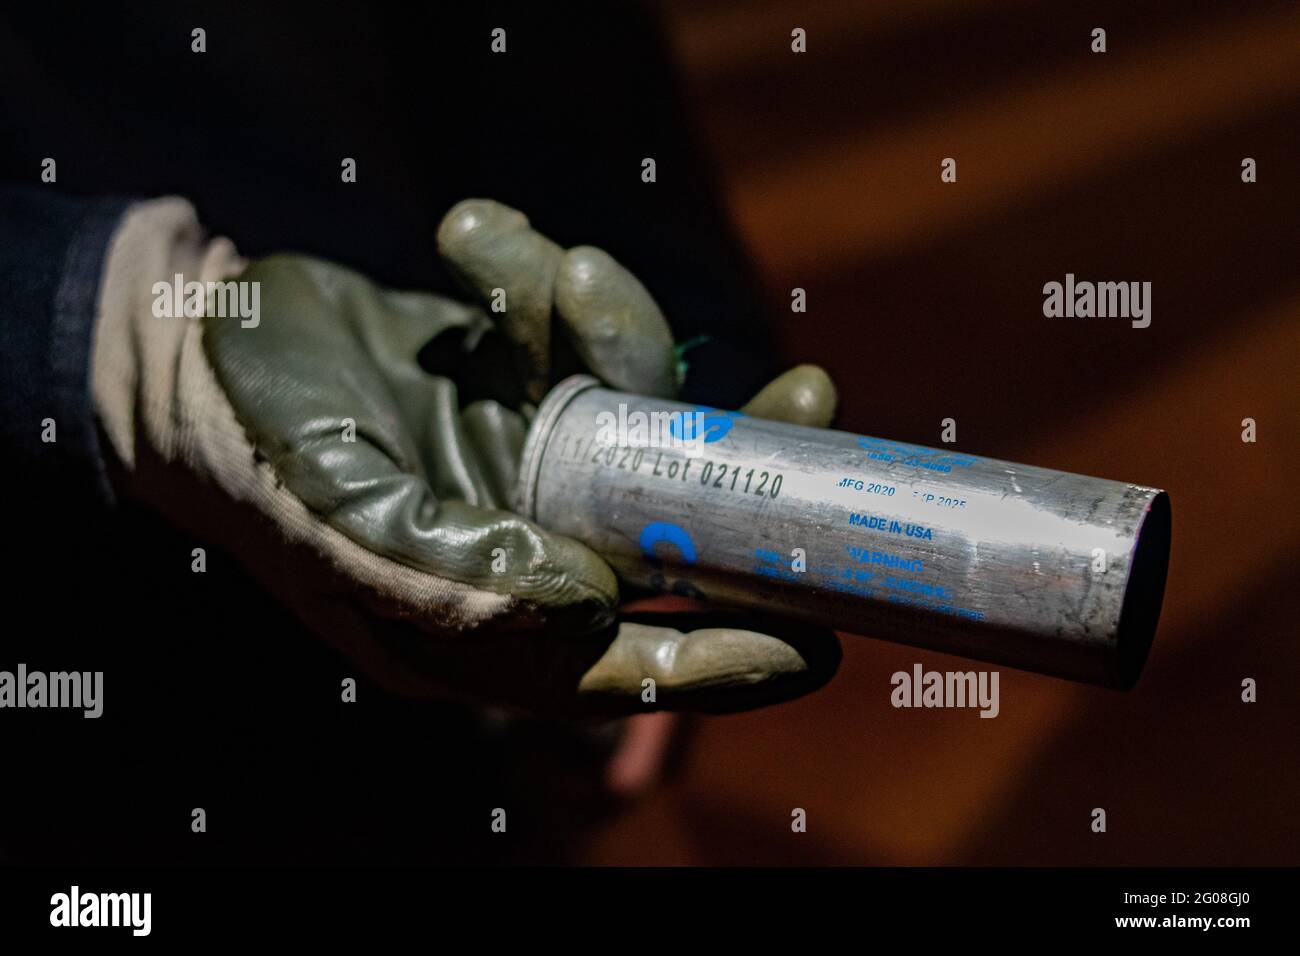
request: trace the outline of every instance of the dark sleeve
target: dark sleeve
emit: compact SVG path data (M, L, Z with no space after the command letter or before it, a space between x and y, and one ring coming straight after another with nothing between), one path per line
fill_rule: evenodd
M5 346L0 351L0 446L3 450L6 507L31 502L33 493L42 497L68 495L103 496L106 491L89 390L89 361L101 271L111 237L128 203L124 200L86 200L64 197L43 188L0 187L0 331ZM44 420L53 420L55 442L43 441Z

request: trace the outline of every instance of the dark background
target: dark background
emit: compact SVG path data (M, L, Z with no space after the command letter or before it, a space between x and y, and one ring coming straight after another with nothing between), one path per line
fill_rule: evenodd
M248 256L286 247L343 261L391 285L448 288L431 252L440 215L463 195L488 195L521 208L559 242L603 245L644 279L683 338L707 330L715 339L695 356L694 398L735 405L768 373L799 360L824 364L841 387L840 428L933 446L943 418L956 418L960 450L1166 488L1174 506L1174 551L1162 625L1142 682L1128 695L1003 670L1000 715L891 709L889 674L912 666L966 668L967 662L845 634L841 673L813 697L751 714L695 720L669 782L623 808L596 794L590 767L605 746L599 736L535 722L501 727L434 705L392 700L363 685L366 707L339 708L338 679L351 674L210 549L208 575L189 574L189 542L141 514L93 524L66 501L24 498L11 528L9 659L40 669L106 667L106 718L8 712L0 741L23 788L4 788L9 853L20 859L309 860L582 860L605 863L1138 864L1294 864L1299 858L1295 617L1300 329L1299 220L1300 18L1294 4L917 2L902 4L674 0L643 9L602 4L449 14L438 7L285 13L157 5L7 13L0 29L0 171L5 181L36 183L42 156L59 158L59 190L83 196L183 194ZM1044 319L1041 286L1070 272L1082 279L1153 282L1153 325L1135 330L1123 319ZM503 803L514 808L511 844L463 837L464 823ZM211 828L200 845L189 834L189 808L206 806ZM488 32L506 26L509 55L491 57ZM358 184L339 183L340 157L358 158ZM208 54L188 52L193 25L208 28ZM791 287L807 289L808 314L790 315ZM1094 26L1108 29L1108 54L1088 52ZM809 833L790 833L791 807L808 810ZM1109 833L1090 833L1090 810L1106 807ZM640 183L642 157L657 158L659 182ZM957 158L958 183L940 183L939 161ZM1242 678L1259 681L1259 703L1240 703ZM793 27L808 30L808 54L789 52ZM1240 182L1242 157L1258 160L1259 183ZM1245 416L1260 423L1257 445L1239 441Z

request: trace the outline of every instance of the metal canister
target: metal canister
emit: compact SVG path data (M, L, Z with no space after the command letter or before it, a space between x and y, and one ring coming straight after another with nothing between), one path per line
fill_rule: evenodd
M1171 519L1168 495L1158 489L832 430L789 425L731 412L611 391L589 376L574 376L557 385L538 408L525 445L516 508L545 528L577 538L603 556L626 583L829 626L840 630L1116 688L1131 688L1142 670L1157 627L1168 563Z

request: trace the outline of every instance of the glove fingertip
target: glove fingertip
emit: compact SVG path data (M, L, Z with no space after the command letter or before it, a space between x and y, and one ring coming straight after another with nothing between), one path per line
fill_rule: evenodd
M742 408L743 412L754 417L819 428L827 427L833 419L838 401L837 391L829 375L817 365L802 364L787 371L768 384Z
M629 271L603 250L589 246L576 246L565 253L556 276L555 298L556 310L578 354L591 371L615 389L660 397L672 397L677 387L677 358L667 320L645 286Z

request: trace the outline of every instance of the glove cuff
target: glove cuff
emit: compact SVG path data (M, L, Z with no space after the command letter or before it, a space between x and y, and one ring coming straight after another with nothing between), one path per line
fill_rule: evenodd
M191 283L190 291L240 272L245 266L228 239L206 239L192 205L182 198L170 197L137 203L128 210L110 243L100 284L98 317L93 334L91 357L91 393L99 422L118 461L130 472L135 469L137 442L143 439L167 461L178 455L176 403L180 356L185 338L200 334L198 315L207 295L194 299L186 294L186 284ZM187 302L197 304L199 309L186 309Z

